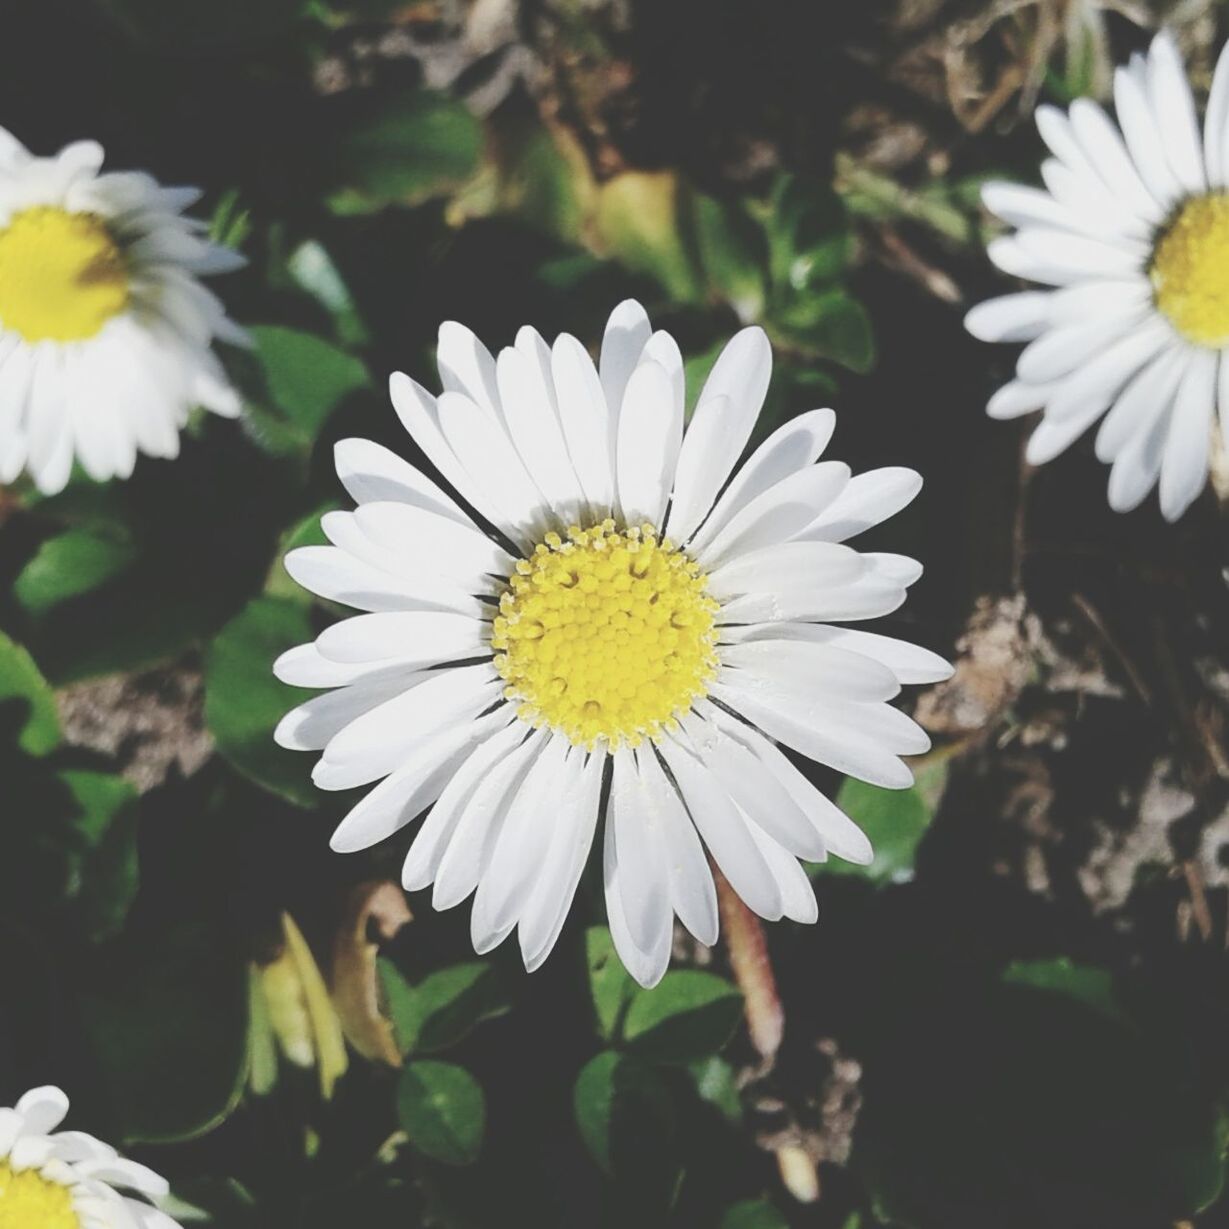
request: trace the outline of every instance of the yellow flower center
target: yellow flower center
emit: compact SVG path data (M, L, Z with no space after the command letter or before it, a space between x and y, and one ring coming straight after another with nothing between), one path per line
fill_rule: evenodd
M1149 271L1158 308L1188 341L1216 349L1229 342L1229 194L1217 193L1193 198L1186 202L1156 243Z
M44 1177L36 1170L13 1171L6 1161L0 1160L0 1229L80 1229L80 1221L74 1210L72 1195L68 1188Z
M72 213L57 207L39 206L15 214L0 235L0 326L15 331L31 343L44 340L73 341L93 337L110 318L126 308L129 298L129 280L121 251L101 218L89 213Z
M548 724L590 751L604 739L612 748L654 737L704 692L716 669L714 614L718 604L706 593L706 577L692 560L647 525L618 531L613 519L589 529L571 528L566 539L549 532L527 560L518 561L493 624L494 663L507 684L504 695L520 704L519 716L535 725Z

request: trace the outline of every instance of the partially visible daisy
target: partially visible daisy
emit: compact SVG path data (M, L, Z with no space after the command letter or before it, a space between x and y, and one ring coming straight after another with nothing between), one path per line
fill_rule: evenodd
M434 905L447 909L474 893L471 933L477 951L489 951L516 929L526 967L538 967L558 939L604 809L603 862L608 919L621 958L640 983L654 985L668 965L674 915L705 945L717 939L718 914L710 856L748 906L767 919L816 920L816 898L798 858L870 860L864 834L804 777L777 744L885 787L907 787L912 774L899 757L928 749L925 732L890 703L902 685L945 678L950 668L926 649L834 623L884 615L900 606L922 567L899 554L860 553L841 543L905 507L922 485L916 472L894 467L852 477L847 464L819 460L835 425L831 410L814 410L777 429L735 473L770 384L771 348L760 328L743 329L722 351L685 430L683 362L677 344L629 300L611 314L597 367L577 339L563 334L550 346L530 327L495 359L470 331L452 322L441 327L438 354L443 393L437 398L401 373L391 378L392 401L404 425L457 497L384 447L355 438L336 446L337 474L359 507L322 518L331 546L299 548L285 559L290 574L317 594L365 610L279 658L274 670L288 684L333 689L288 713L275 733L283 747L324 752L312 775L320 788L338 790L381 783L352 808L331 839L336 851L360 850L390 836L434 803L406 858L403 880L409 890L434 884Z
M115 1149L82 1132L56 1130L68 1112L69 1100L57 1087L41 1087L24 1094L15 1108L0 1108L0 1229L180 1229L178 1223L145 1200L163 1198L169 1191L165 1180L144 1166L119 1157Z
M1040 167L1045 190L1006 183L987 184L982 195L987 208L1018 230L989 244L989 256L1004 272L1052 287L995 298L972 309L965 323L983 341L1029 342L1018 358L1016 378L991 397L988 413L1003 419L1042 409L1044 416L1028 442L1027 459L1037 465L1055 458L1099 419L1095 454L1110 464L1109 504L1121 512L1136 507L1159 481L1160 509L1169 521L1179 518L1205 486L1217 406L1222 430L1229 434L1229 363L1221 361L1229 341L1229 57L1223 51L1216 69L1201 134L1191 91L1173 38L1164 32L1115 74L1116 125L1094 101L1077 99L1066 114L1050 105L1037 108L1037 127L1053 155Z
M215 339L244 344L245 336L198 277L240 268L243 257L208 240L205 223L181 215L201 194L194 188L162 187L145 173L102 173L103 148L91 140L70 144L53 157L36 157L0 128L0 483L12 482L25 467L41 491L52 494L66 486L75 457L94 479L130 476L138 451L157 457L174 458L188 413L197 404L229 418L238 415L241 404L210 347Z

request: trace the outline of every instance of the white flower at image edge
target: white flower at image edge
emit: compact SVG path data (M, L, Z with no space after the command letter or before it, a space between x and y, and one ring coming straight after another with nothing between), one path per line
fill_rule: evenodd
M26 1093L13 1108L0 1108L0 1229L181 1229L177 1222L144 1200L161 1198L169 1192L166 1181L143 1165L121 1158L113 1148L79 1131L56 1131L68 1112L68 1098L56 1087L42 1087ZM127 1190L144 1199L126 1195Z
M92 140L70 144L54 157L34 157L10 134L0 127L0 483L11 483L26 468L43 493L55 493L67 484L75 458L92 479L131 476L138 452L165 459L178 455L180 431L195 405L232 418L240 412L240 401L210 348L215 338L246 345L246 335L228 319L218 299L197 279L241 267L243 257L208 240L205 224L181 215L201 195L196 188L162 187L143 172L100 172L104 150Z
M452 322L440 328L438 399L401 373L391 379L392 400L403 425L461 501L389 450L357 438L336 445L337 474L359 507L323 516L328 545L288 553L288 572L317 595L364 610L280 657L274 671L287 684L332 689L291 711L275 731L283 747L324 752L312 775L323 790L378 784L347 814L331 840L336 851L362 850L429 810L405 861L403 883L411 890L434 884L433 905L445 910L473 894L472 940L485 953L517 929L526 967L540 966L558 938L596 833L603 799L602 854L608 921L622 961L641 984L656 984L668 964L674 915L704 945L716 941L719 911L706 851L751 910L768 919L816 920L816 898L798 858L870 860L864 834L802 775L777 744L882 787L908 787L912 774L899 757L928 750L925 732L889 703L904 684L940 680L951 671L933 652L835 623L885 615L899 607L922 567L901 555L859 552L842 543L905 507L922 485L916 472L892 467L853 477L845 463L820 459L836 421L830 409L806 413L776 430L731 478L770 386L771 348L760 328L740 331L717 359L685 431L684 366L677 344L629 300L611 314L597 367L576 338L562 334L551 347L530 327L495 359L469 330Z
M1097 458L1112 465L1107 496L1115 511L1134 509L1159 482L1160 509L1169 521L1180 517L1205 486L1217 406L1222 431L1229 435L1229 364L1221 359L1229 338L1229 56L1222 52L1213 81L1202 132L1177 47L1169 34L1160 33L1149 50L1115 72L1116 125L1091 99L1076 100L1066 114L1050 105L1037 108L1037 127L1053 156L1040 167L1045 189L1006 183L987 184L982 194L986 207L1017 230L990 243L989 255L1000 270L1053 288L1027 291L983 302L967 315L967 328L982 341L1028 342L1018 359L1015 378L991 397L988 413L1003 420L1041 409L1044 416L1028 442L1027 460L1038 465L1058 456L1100 418L1095 444Z

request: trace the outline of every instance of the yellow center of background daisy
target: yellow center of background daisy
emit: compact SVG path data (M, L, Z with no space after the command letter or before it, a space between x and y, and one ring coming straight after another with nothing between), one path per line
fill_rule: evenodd
M516 569L501 600L492 635L496 666L506 683L505 696L520 703L519 716L536 725L547 724L564 733L573 743L592 749L603 739L613 747L654 736L704 692L716 669L714 616L718 605L706 592L706 578L697 564L648 526L617 531L613 519L589 529L571 528L566 540L551 532Z
M1189 342L1216 348L1229 343L1229 194L1212 194L1190 199L1182 208L1156 244L1149 271L1158 308Z
M42 206L16 213L0 234L0 324L32 342L45 340L72 341L91 338L129 302L129 281L121 252L105 224L95 215Z
M80 1229L80 1222L73 1208L72 1195L67 1188L44 1177L36 1170L13 1171L6 1161L0 1161L0 1229Z

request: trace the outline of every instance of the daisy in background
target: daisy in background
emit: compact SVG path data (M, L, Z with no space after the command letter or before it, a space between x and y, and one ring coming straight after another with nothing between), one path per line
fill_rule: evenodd
M145 173L100 173L104 150L91 140L73 143L50 158L36 157L0 127L0 483L9 483L27 468L41 492L54 493L66 486L75 457L94 480L130 476L138 451L166 459L178 455L179 432L194 405L234 418L241 405L210 348L215 338L243 345L246 335L227 318L219 301L197 278L240 268L243 257L207 240L205 223L181 215L201 195L196 188L162 187Z
M289 712L275 733L283 747L323 752L312 777L323 790L377 785L348 813L331 840L336 851L357 851L390 836L434 803L405 859L403 882L411 891L434 883L434 906L444 910L473 895L472 940L485 953L517 929L526 968L540 966L560 934L593 840L601 840L608 922L623 963L643 985L656 984L668 964L674 915L705 945L717 939L718 911L709 855L750 909L768 919L816 920L816 898L798 858L870 860L868 840L789 760L777 744L884 787L908 787L912 774L899 757L927 750L927 735L891 703L903 684L946 678L950 668L931 652L880 635L834 626L895 611L922 567L901 555L858 552L842 543L909 504L922 483L914 471L891 467L852 478L848 465L820 459L835 424L831 410L811 411L780 428L735 472L769 387L772 352L760 328L743 329L718 357L685 430L684 367L677 344L629 300L611 314L597 367L577 339L563 334L550 346L530 327L495 359L469 330L450 322L439 331L440 397L399 373L391 378L392 401L406 429L459 498L384 447L356 438L336 445L337 474L359 507L322 518L331 546L299 548L285 558L289 573L316 594L370 612L346 619L276 661L276 676L298 686L332 689Z
M144 1200L161 1198L169 1192L166 1181L146 1167L120 1157L113 1148L82 1132L56 1130L68 1112L69 1100L59 1088L45 1087L30 1091L12 1108L0 1108L0 1229L180 1229L179 1224Z
M1114 77L1117 125L1090 99L1076 100L1066 114L1050 105L1037 108L1037 127L1053 156L1042 164L1043 189L998 182L984 187L985 206L1017 231L990 243L989 256L1001 270L1049 287L995 298L972 309L965 323L983 341L1028 342L1018 359L1016 378L991 397L988 413L1003 420L1040 409L1044 416L1028 442L1027 458L1033 465L1052 460L1101 418L1095 445L1097 458L1111 464L1108 503L1119 512L1136 507L1159 481L1160 509L1169 521L1179 518L1205 486L1217 406L1222 430L1229 434L1229 364L1221 361L1229 339L1229 57L1222 53L1214 77L1202 132L1178 50L1169 33L1160 33L1145 56L1137 53Z

